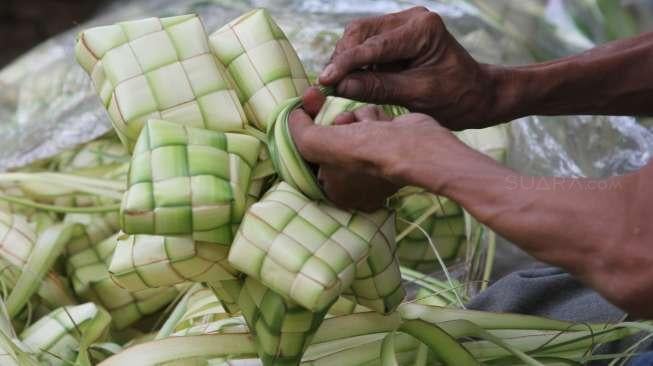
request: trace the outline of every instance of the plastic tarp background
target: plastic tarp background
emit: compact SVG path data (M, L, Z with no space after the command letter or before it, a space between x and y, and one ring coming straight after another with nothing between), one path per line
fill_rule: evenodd
M93 19L38 46L0 71L0 171L23 165L93 139L110 130L110 122L91 85L90 79L76 63L73 54L75 35L80 29L125 20L153 16L168 16L194 12L200 15L209 33L252 7L267 7L289 37L310 73L315 75L325 63L345 24L354 18L396 11L415 5L422 5L440 13L452 33L481 62L505 64L522 64L569 55L586 49L613 36L605 15L601 15L591 0L566 1L504 0L485 1L461 0L426 1L376 0L275 0L152 0L132 1L120 0L111 4ZM511 146L508 165L525 174L586 177L602 177L634 170L647 162L653 149L653 132L648 121L631 117L527 117L511 124ZM530 260L517 249L504 243L499 248L496 274L529 264ZM636 5L639 12L638 29L646 28L652 6L650 1L627 1Z

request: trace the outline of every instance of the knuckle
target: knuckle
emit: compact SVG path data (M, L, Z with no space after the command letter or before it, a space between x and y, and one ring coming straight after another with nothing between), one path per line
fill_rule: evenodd
M365 21L361 19L357 19L349 22L345 27L344 34L347 35L358 33L361 31L364 25Z
M423 6L416 6L412 8L409 10L416 12L430 12L430 11L427 7Z
M427 24L435 29L439 30L443 28L444 27L444 23L441 17L441 16L434 12L428 12L423 14L422 16L422 20Z

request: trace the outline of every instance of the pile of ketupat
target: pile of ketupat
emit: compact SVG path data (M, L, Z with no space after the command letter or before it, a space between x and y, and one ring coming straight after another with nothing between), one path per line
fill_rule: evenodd
M312 171L299 154L288 131L288 118L309 83L302 65L288 40L266 11L258 9L245 14L208 36L196 15L144 19L89 29L79 35L75 53L79 62L89 74L116 132L34 165L0 175L0 281L4 295L0 308L0 365L129 365L225 365L260 362L265 365L379 365L574 364L591 360L597 345L652 329L650 323L576 324L522 315L488 313L464 310L464 283L440 280L414 269L429 271L457 261L470 268L480 267L482 227L452 201L408 186L389 200L388 207L370 214L339 209L326 200ZM460 139L502 162L507 146L506 130L498 128L460 133ZM361 107L362 103L330 96L315 121L328 126L339 113ZM408 112L403 107L383 106L390 116ZM417 290L408 302L404 282Z

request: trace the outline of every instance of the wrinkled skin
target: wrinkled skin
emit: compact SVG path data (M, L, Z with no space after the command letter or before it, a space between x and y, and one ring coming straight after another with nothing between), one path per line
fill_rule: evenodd
M312 120L323 100L315 89L309 89L305 96L305 110L294 111L289 122L294 141L305 159L320 166L320 176L330 199L342 206L370 209L381 205L386 194L403 185L414 185L455 200L484 224L539 259L565 269L613 303L635 316L653 318L653 228L650 224L653 206L653 163L627 175L598 179L524 176L465 146L448 130L481 127L527 115L600 114L653 116L653 33L613 42L571 57L521 67L508 67L479 64L470 57L446 30L439 16L421 7L398 13L356 21L348 27L329 64L320 77L320 83L335 86L338 95L363 101L403 105L416 112L390 120L370 108L338 117L336 126L316 126Z

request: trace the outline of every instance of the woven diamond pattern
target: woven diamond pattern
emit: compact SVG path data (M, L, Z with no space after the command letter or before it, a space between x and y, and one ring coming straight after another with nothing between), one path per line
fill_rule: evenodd
M121 210L121 224L123 231L130 234L179 235L191 235L194 240L227 245L231 244L233 225L240 222L245 210L252 169L259 154L260 142L251 136L198 129L158 120L150 120L143 130L134 151L129 174L128 189L123 198Z
M213 51L235 81L238 87L240 100L247 115L261 130L266 131L267 122L275 108L282 102L293 97L300 96L309 84L304 68L291 45L283 32L265 9L256 9L239 17L213 33L208 38Z
M94 343L101 340L107 333L111 320L106 311L92 303L84 303L84 304L59 308L44 316L24 330L20 335L21 340L30 352L37 356L39 362L43 365L61 365L74 364L80 344L80 336L89 328L95 328L85 334L87 343Z
M80 33L76 47L76 54L79 62L89 74L121 140L131 150L144 123L150 118L163 119L187 125L220 131L235 131L244 129L247 121L232 83L226 75L226 71L210 52L205 30L199 18L193 14L159 19L153 18L119 23L114 25L93 28Z
M121 286L132 291L150 288L165 287L189 281L195 282L220 281L234 278L235 270L227 263L228 247L213 243L199 242L194 240L189 236L122 235L118 238L116 251L111 262L109 270L113 279Z
M0 256L9 262L19 267L25 265L34 246L36 241L36 234L23 216L17 214L13 215L0 211Z
M95 245L87 248L68 258L66 265L68 275L72 282L75 293L82 298L102 305L112 316L114 323L119 330L142 318L159 310L165 306L177 296L178 292L174 287L155 289L148 289L131 292L119 286L110 278L108 270L109 263L116 247L117 234Z
M393 225L384 225L384 216L345 212L325 203L311 201L289 185L282 182L274 187L257 203L251 206L244 218L230 251L229 262L237 269L253 277L280 294L313 311L324 310L353 282L357 265L365 259L370 249L370 242L376 238L379 231L393 229Z
M125 163L129 161L129 155L125 148L120 142L113 138L109 139L108 138L90 142L78 149L67 151L58 155L56 160L58 171L79 171L85 169L97 169L97 167L116 164Z
M326 315L325 311L314 313L288 300L271 290L249 276L245 281L241 292L238 301L244 317L251 331L254 335L260 359L264 365L292 365L299 364L303 353Z
M454 261L463 251L467 240L465 234L465 224L461 207L455 202L445 197L437 196L422 190L413 188L413 193L405 195L400 195L392 202L392 206L397 209L397 218L396 223L397 231L401 232L410 227L411 223L416 222L429 211L433 212L420 223L418 228L414 228L401 240L397 244L398 248L397 253L401 263L408 267L428 271L438 267L437 258L429 242L428 237L434 245L445 262Z
M387 214L379 218L383 219L381 228L374 236L370 242L370 249L368 257L357 265L355 279L352 284L344 293L353 297L357 303L382 314L386 314L395 310L405 296L405 292L401 282L401 276L399 262L396 256L396 248L394 237L394 215Z

